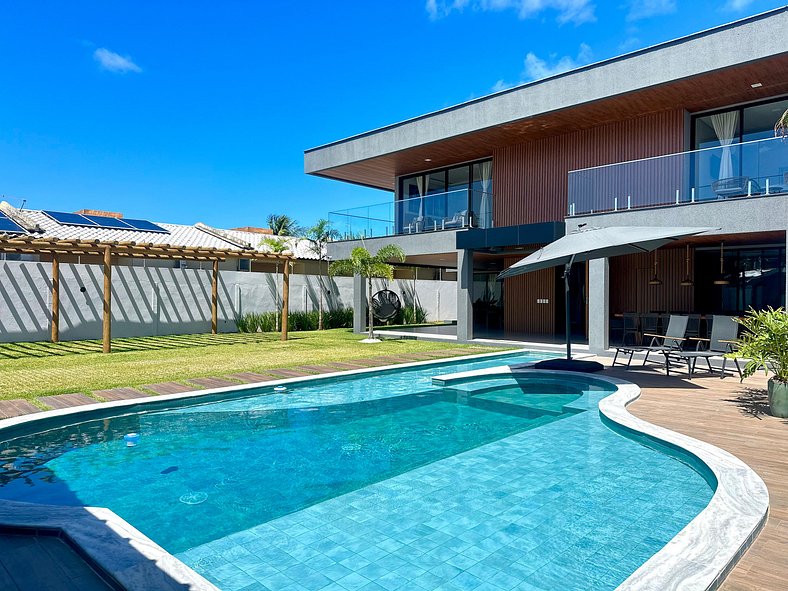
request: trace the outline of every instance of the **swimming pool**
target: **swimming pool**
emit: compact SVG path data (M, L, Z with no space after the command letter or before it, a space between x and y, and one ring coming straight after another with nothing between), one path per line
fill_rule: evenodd
M362 588L372 582L384 588L475 588L483 583L501 588L566 589L612 589L666 543L707 504L714 492L703 476L687 464L620 435L603 424L596 409L599 400L614 391L608 383L582 378L494 378L446 387L432 386L432 376L531 360L534 356L519 354L299 382L283 395L258 387L255 396L86 422L12 440L1 445L0 498L55 504L107 506L223 589ZM122 435L140 432L139 445L127 447Z

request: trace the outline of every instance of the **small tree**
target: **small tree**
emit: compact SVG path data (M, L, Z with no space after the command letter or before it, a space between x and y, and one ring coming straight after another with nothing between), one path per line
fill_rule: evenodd
M305 230L304 238L308 241L310 251L317 255L318 259L319 305L318 330L323 330L324 326L324 302L323 263L327 258L325 250L326 243L339 237L339 233L331 227L331 223L325 219L321 219L313 226Z
M372 300L373 278L379 278L393 280L394 268L388 261L395 260L401 263L405 261L405 255L402 249L396 245L390 244L381 248L374 256L365 247L358 247L354 248L349 259L331 262L329 268L329 275L353 275L358 274L367 279L368 295L368 339L374 340L373 326L374 322Z
M289 244L285 239L277 237L266 237L261 241L260 245L264 247L269 253L281 255L289 251ZM281 312L280 297L280 275L279 270L280 260L276 259L276 302L277 314L275 315L276 319L276 330L279 331L279 325Z
M788 313L782 308L773 309L769 306L767 310L755 310L751 308L744 317L735 320L742 325L744 330L737 340L737 351L727 356L748 359L742 374L744 378L749 377L761 368L767 374L772 371L775 379L788 385Z
M281 236L296 236L299 232L299 227L297 221L289 216L285 215L269 214L267 220L268 225L274 235Z

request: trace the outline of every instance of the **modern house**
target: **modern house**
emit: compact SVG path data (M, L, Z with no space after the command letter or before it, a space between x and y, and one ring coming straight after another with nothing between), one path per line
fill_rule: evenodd
M788 141L774 137L774 123L788 107L788 6L507 90L305 151L306 173L394 192L374 206L330 212L330 218L345 238L330 245L329 256L343 259L362 237L370 251L392 241L405 249L408 264L457 271L457 339L463 341L482 336L501 336L511 339L550 339L563 330L563 287L559 269L550 269L496 282L497 274L536 249L577 228L642 225L715 227L713 232L653 253L583 263L573 273L573 333L587 337L591 350L605 350L633 314L645 322L659 314L739 314L751 307L786 304L786 230L788 226ZM356 328L363 326L363 290L356 280Z

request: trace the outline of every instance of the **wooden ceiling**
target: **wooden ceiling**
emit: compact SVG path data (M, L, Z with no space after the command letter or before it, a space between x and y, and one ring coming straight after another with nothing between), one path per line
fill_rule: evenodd
M788 94L788 53L736 67L728 68L658 86L524 119L417 147L322 171L317 175L393 191L395 176L491 156L496 148L576 131L620 120L680 107L690 112L696 112ZM752 88L752 83L761 83L762 87Z

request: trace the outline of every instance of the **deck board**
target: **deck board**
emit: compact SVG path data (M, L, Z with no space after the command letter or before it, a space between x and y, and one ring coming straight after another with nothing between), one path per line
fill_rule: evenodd
M39 412L42 410L26 400L20 399L13 399L11 400L0 400L0 418L9 418L34 413Z
M71 393L65 394L39 397L37 400L45 404L53 409L61 409L90 404L98 403L99 401L81 393Z

